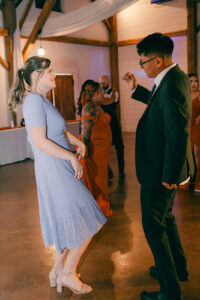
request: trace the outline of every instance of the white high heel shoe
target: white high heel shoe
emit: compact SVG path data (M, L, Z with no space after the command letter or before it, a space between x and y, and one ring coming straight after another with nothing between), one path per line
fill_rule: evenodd
M67 282L67 278L74 276L71 274L67 275L63 275L63 273L61 272L57 279L57 292L62 293L63 289L63 287L66 287L72 291L73 293L78 294L84 294L92 292L92 287L82 282L80 291L74 288L74 287L70 285L70 282Z
M54 270L56 269L54 268L53 267L49 274L50 287L52 287L52 288L57 286L57 279L59 275L62 271L62 269L61 269L58 271Z
M62 270L62 269L56 271L55 268L52 268L52 269L49 274L50 287L52 287L52 288L57 286L57 279L60 274L61 274ZM78 273L76 273L77 278L80 278L80 274Z

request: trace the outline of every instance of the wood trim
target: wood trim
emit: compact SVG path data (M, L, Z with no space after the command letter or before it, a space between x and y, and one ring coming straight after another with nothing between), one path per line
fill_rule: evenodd
M138 44L144 37L141 38L133 39L121 41L117 42L117 46L125 46ZM181 31L177 31L168 33L162 33L168 36L169 37L183 36L187 35L187 30L179 30Z
M9 68L8 69L9 85L11 86L13 81L14 76L13 71L13 35L15 31L16 27L16 11L14 1L6 0L4 0L3 15L4 28L8 30L8 34L5 38L6 56L6 60L8 64Z
M197 14L197 3L191 0L187 0L187 20L188 26L187 45L187 53L188 69L188 73L197 73L197 38L196 34Z
M108 31L112 30L111 29L111 25L108 19L105 19L103 22L105 25Z
M0 29L0 36L8 36L8 30L6 29Z
M16 0L18 1L15 0L15 8L17 8L23 0Z
M79 44L88 45L99 46L103 47L107 47L111 46L111 43L107 41L91 40L90 39L78 38L63 36L58 36L56 37L46 37L40 38L41 40L48 41L56 42L69 43ZM29 37L22 35L21 34L21 38L23 38L27 39Z
M109 19L106 19L102 21L105 25L108 31L112 30L111 29L111 25L109 21ZM92 1L92 3L96 1L97 0L90 0L91 3Z
M0 63L8 70L9 70L9 66L7 62L0 56Z
M43 27L46 21L51 10L55 4L56 0L46 0L45 4L39 16L31 33L22 51L24 61L26 60L32 49L36 39L37 39L38 33Z
M29 1L26 6L22 15L19 21L19 27L20 31L22 27L23 26L24 22L25 21L27 16L29 12L31 7L34 0L29 0Z
M109 32L109 39L111 44L110 49L110 70L111 86L117 90L119 93L119 67L118 56L117 37L117 19L115 14L114 16L108 19L111 26L111 28ZM117 115L120 123L120 107L118 104L117 109Z

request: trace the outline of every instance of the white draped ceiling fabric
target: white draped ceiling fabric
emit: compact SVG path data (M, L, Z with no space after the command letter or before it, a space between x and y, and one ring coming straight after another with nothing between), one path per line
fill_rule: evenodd
M59 15L59 16L50 18L49 17L42 30L42 37L48 37L66 35L83 29L98 22L102 21L118 13L129 6L139 1L140 0L96 0L96 1L83 7L69 13ZM14 69L15 71L23 65L22 58L22 51L20 41L20 34L23 35L28 36L30 35L35 24L35 22L26 21L23 26L20 33L19 28L16 29L14 37ZM22 107L18 106L17 117L20 121L22 117Z
M45 24L42 30L42 36L45 37L65 35L81 30L89 26L106 19L118 13L122 10L126 8L134 3L140 0L98 0L96 1L76 10L69 13L63 14L57 17L49 18ZM28 36L31 32L35 24L34 22L30 22L26 21L20 34Z

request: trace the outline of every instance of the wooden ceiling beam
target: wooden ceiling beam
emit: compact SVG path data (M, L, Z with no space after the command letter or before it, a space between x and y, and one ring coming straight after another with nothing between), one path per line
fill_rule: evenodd
M111 31L111 25L108 19L106 19L102 22L104 23L106 27L109 32Z
M0 36L4 36L4 37L8 36L8 30L6 29L0 29Z
M127 40L121 41L119 41L117 42L117 46L125 46L138 44L144 37L140 38ZM179 30L181 31L177 31L168 33L163 33L163 34L168 36L169 37L183 36L187 35L187 30Z
M105 19L104 21L103 19L103 23L104 23L106 27L109 32L111 31L111 25L109 21L109 19ZM94 2L97 0L90 0L90 2Z
M56 37L46 37L40 38L41 40L48 41L58 42L67 43L79 44L88 45L98 46L105 47L110 47L111 45L111 43L107 41L93 40L81 38L70 37L64 36L58 36ZM27 39L29 37L21 35L21 38L25 38Z
M17 8L23 0L16 0L14 1L15 3L15 8Z
M0 56L0 63L8 70L9 70L9 66L7 62Z
M46 0L45 4L40 14L32 31L28 39L22 52L24 61L26 60L32 49L36 39L37 39L38 33L43 27L48 17L51 10L55 4L56 2L56 0Z
M25 22L27 16L29 12L31 7L34 0L29 0L29 1L26 6L22 15L19 22L19 27L20 31L22 27L24 23L24 20Z

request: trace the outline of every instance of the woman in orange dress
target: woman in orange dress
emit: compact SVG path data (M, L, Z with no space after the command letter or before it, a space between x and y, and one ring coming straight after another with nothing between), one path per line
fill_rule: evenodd
M182 186L180 186L180 189L187 190L194 187L194 191L196 192L200 192L200 98L199 83L198 78L196 73L189 73L188 76L190 80L191 84L192 96L192 114L191 119L190 138L192 151L194 159L195 167L196 171L194 177L189 182Z
M91 193L96 200L104 215L109 216L115 215L114 214L110 206L108 192L108 164L110 152L112 141L112 135L110 127L110 116L102 110L98 103L100 103L103 98L103 95L99 83L93 81L89 81L91 82L85 85L81 95L81 103L82 107L81 118L81 133L80 138L86 146L86 154L84 158L81 158L81 162L83 166L84 170L83 175L83 179L84 183Z
M198 74L192 73L188 75L190 79L192 92L192 109L191 128L190 135L192 151L193 151L194 159L196 167L196 173L195 180L194 191L199 192L200 192L200 96L199 83L197 75Z

